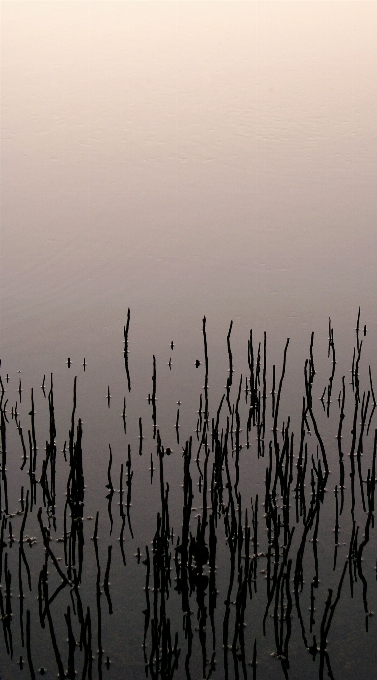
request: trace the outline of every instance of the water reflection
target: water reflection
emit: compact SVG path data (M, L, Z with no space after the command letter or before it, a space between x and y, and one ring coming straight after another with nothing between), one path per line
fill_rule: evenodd
M335 404L330 398L337 376L334 331L329 319L328 355L332 369L323 393L316 377L313 333L304 367L305 384L301 412L285 416L285 377L289 355L289 338L285 344L280 367L268 365L267 336L255 347L252 331L247 342L248 375L233 382L232 322L227 335L228 376L218 408L209 407L209 361L206 320L202 323L204 384L201 392L197 426L178 453L164 443L157 416L163 394L157 400L157 361L153 355L152 397L147 400L152 422L138 437L148 449L151 445L150 466L140 484L156 485L155 532L148 536L132 510L134 475L130 442L125 461L120 463L119 490L113 486L113 447L108 447L106 495L98 501L91 543L86 523L94 518L84 511L89 502L85 481L85 428L80 417L75 375L67 451L58 457L53 375L47 397L43 380L42 391L47 404L48 438L43 452L37 445L35 395L31 389L27 451L22 432L17 402L11 409L1 380L1 463L0 609L2 624L2 647L12 670L18 657L20 671L27 666L30 679L46 672L64 677L100 678L110 669L117 675L133 668L129 656L122 658L122 642L131 624L139 643L134 649L134 658L141 649L146 677L159 678L187 677L222 678L295 677L297 665L306 677L350 677L344 658L363 658L362 627L368 635L376 598L371 561L375 546L374 523L377 441L377 430L373 430L375 399L371 366L362 361L365 332L361 331L359 310L350 383L340 377L340 392ZM7 468L8 442L17 443L22 454L20 469L11 480ZM171 498L171 484L178 472L183 482L181 508ZM19 506L11 513L8 483L21 482ZM349 618L347 610L359 601L365 614ZM130 602L120 608L117 594L126 588ZM100 533L100 515L108 515L108 529ZM119 521L113 514L114 499L119 499ZM365 664L373 663L373 651L370 647ZM149 457L139 444L139 455ZM114 636L105 634L110 624ZM172 523L181 515L180 526ZM336 640L335 654L330 641Z
M306 677L374 678L376 659L371 641L375 605L374 574L375 410L374 365L377 343L375 319L375 235L376 3L328 3L74 3L3 3L2 12L2 327L0 538L0 672L6 676L115 677L255 678ZM354 340L354 315L360 303L364 314L358 316Z
M347 334L359 303L372 319L377 284L375 262L375 120L376 4L308 3L191 3L164 3L76 3L72 6L53 3L7 4L3 8L2 153L2 342L16 365L21 352L43 372L53 370L61 353L85 356L89 348L84 339L96 346L98 359L110 341L115 346L118 323L128 305L140 316L134 331L152 354L152 335L176 323L184 338L204 313L216 320L219 338L223 337L222 323L239 316L245 325L267 329L269 337L289 335L293 316L306 339L307 326L317 329L331 315L337 328ZM49 356L48 366L38 357Z

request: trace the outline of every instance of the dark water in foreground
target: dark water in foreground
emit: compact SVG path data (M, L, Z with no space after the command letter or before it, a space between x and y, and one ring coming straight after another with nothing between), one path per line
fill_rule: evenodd
M65 368L35 384L26 372L7 372L6 356L2 361L1 432L2 461L1 476L0 600L2 629L0 637L0 675L5 679L25 677L150 678L373 678L377 661L375 645L376 577L376 543L374 516L376 450L374 365L370 358L369 333L359 312L354 339L348 357L339 356L330 320L327 344L311 335L303 365L292 365L290 340L270 362L268 337L250 332L242 358L232 348L233 323L224 339L226 361L215 367L208 349L208 324L203 318L201 343L188 358L174 339L166 346L166 362L153 355L147 368L138 372L132 360L132 318L128 317L124 329L124 352L119 341L117 367L104 390L102 366L69 358Z

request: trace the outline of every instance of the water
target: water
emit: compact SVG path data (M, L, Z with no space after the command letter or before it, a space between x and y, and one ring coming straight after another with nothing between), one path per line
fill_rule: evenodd
M199 398L205 384L202 319L206 316L210 418L215 417L229 374L226 336L232 319L231 344L234 374L229 399L235 405L241 373L241 512L259 495L260 553L267 550L263 509L270 423L266 424L266 456L258 459L254 432L250 450L245 449L248 405L243 392L245 377L250 378L246 347L252 327L255 352L267 331L266 410L271 421L272 365L279 380L286 337L290 338L278 430L290 415L298 455L305 363L314 330L314 400L332 471L321 513L320 565L324 572L318 594L316 640L329 586L336 590L352 536L349 484L341 524L344 539L333 572L334 486L339 484L337 433L342 375L346 376L345 458L350 449L354 393L349 383L358 307L363 345L360 395L370 390L368 365L375 377L376 338L375 293L376 92L374 82L376 7L371 3L75 3L8 3L3 6L2 103L2 230L1 373L7 400L7 478L10 514L20 508L20 487L29 488L28 465L21 473L22 447L11 408L17 406L28 450L30 391L34 388L37 455L36 480L41 479L45 440L49 438L48 393L53 372L57 457L56 538L60 538L69 468L62 453L71 425L73 382L77 374L75 430L82 417L85 490L85 542L82 599L91 610L94 652L98 649L96 593L97 562L91 539L99 510L98 547L102 589L110 544L113 548L110 575L111 616L104 591L101 600L104 656L99 667L96 653L92 674L141 678L145 672L143 650L145 595L145 546L153 540L160 503L158 457L148 394L152 394L153 354L156 358L157 422L163 445L174 452L164 458L165 478L169 483L169 518L174 530L168 609L172 638L177 630L181 652L175 677L186 677L181 594L174 591L174 547L182 526L183 448L191 435L194 439L192 470L194 490L199 480L195 463ZM369 617L367 634L360 576L352 600L348 571L328 638L333 675L356 678L363 658L363 677L372 677L376 660L371 643L375 619ZM25 606L31 613L31 651L35 668L46 667L48 678L58 672L48 629L41 628L36 596L44 555L36 511L44 505L41 485L37 484L37 500L24 531L38 542L26 552L33 573L31 594L23 571ZM281 677L283 664L269 655L276 651L272 619L265 638L260 627L266 603L265 579L258 562L258 592L246 607L245 659L250 663L256 638L258 667L247 666L248 677ZM31 674L21 642L18 606L18 543L6 545L12 582L14 660L9 661L2 638L0 670L7 679ZM217 546L216 667L212 677L225 676L222 641L230 555L220 521ZM319 661L307 654L294 604L289 677L298 677L304 663L306 677L319 677ZM132 538L127 518L124 531L126 567L119 546L122 519L119 492L122 463L125 485L128 444L132 461ZM204 606L194 589L192 624L194 636L191 677L202 677L200 616ZM66 587L53 614L59 648L67 668L65 612L73 603ZM333 326L337 361L329 419L319 400L331 374L331 352L328 358L328 316ZM364 561L368 582L368 608L375 608L373 530ZM374 420L364 444L363 477L372 466ZM130 307L129 349L130 393L124 366L123 332ZM112 534L107 498L109 444L113 455ZM313 565L306 543L308 578L302 596L307 618ZM244 672L230 649L228 669L230 679ZM357 495L358 546L366 523ZM303 523L299 520L292 546L293 570ZM201 503L195 497L191 529L194 534ZM9 520L18 539L23 515L17 515ZM212 654L211 624L207 622L207 656ZM143 428L142 452L139 456L139 417ZM307 433L311 454L317 455L313 438ZM76 652L77 666L82 673L83 653ZM235 618L231 613L229 634L232 644ZM149 468L151 452L155 469L151 485ZM126 434L121 416L126 396ZM62 542L52 544L64 559ZM15 664L22 653L25 670ZM227 428L224 402L221 426ZM179 444L175 426L179 407ZM151 626L146 637L151 650ZM45 374L45 396L40 388Z
M24 666L31 678L37 666L50 675L56 671L62 676L103 677L110 669L114 676L207 677L216 672L217 677L299 677L304 666L306 677L324 677L324 667L350 678L358 677L354 660L363 657L362 677L372 677L376 654L369 642L376 603L375 584L374 488L377 439L374 431L375 401L366 331L358 320L352 372L342 379L334 359L333 328L329 326L329 360L326 372L319 366L315 343L305 363L306 386L298 394L299 377L290 365L289 342L277 366L271 366L263 345L249 339L247 367L242 382L233 368L232 325L227 335L228 361L219 407L211 371L204 318L202 328L204 345L196 360L179 372L179 354L170 365L158 365L155 356L143 396L128 353L131 392L127 387L125 356L120 356L117 388L123 385L125 404L121 412L118 390L98 391L98 367L82 366L77 378L67 364L64 377L46 379L29 397L22 372L16 402L10 374L2 385L2 579L3 663L5 677L21 677ZM181 399L173 403L177 373L186 374L192 379L181 387ZM199 413L189 395L197 386ZM132 316L125 346L130 347Z

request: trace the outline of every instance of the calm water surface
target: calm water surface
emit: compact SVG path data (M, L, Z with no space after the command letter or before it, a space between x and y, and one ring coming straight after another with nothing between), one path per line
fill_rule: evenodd
M164 445L174 452L164 457L165 481L169 482L169 514L176 542L182 523L183 448L188 437L194 436L192 472L195 495L200 476L195 461L199 441L195 430L205 383L202 317L207 316L209 411L214 419L229 376L227 338L230 321L234 373L229 405L222 412L222 428L236 403L242 373L241 443L245 450L249 397L243 390L249 373L247 345L252 327L255 353L267 332L267 409L265 458L257 458L254 431L252 448L242 460L242 514L258 493L262 523L269 435L272 431L272 366L279 381L286 338L290 338L279 425L280 434L289 414L298 456L305 363L313 330L316 376L312 393L330 461L329 497L321 510L320 564L327 565L318 594L317 642L328 589L336 591L352 535L352 516L348 488L337 567L333 571L334 487L339 484L337 436L342 375L346 376L345 459L350 450L354 395L350 381L357 314L361 306L360 336L363 340L360 398L370 390L368 367L376 375L377 329L376 149L377 92L375 82L377 9L374 3L297 2L203 3L100 2L2 3L2 219L1 242L1 370L6 402L8 511L4 531L19 534L23 516L7 517L20 507L20 487L29 488L28 466L21 472L22 448L11 408L17 406L27 448L33 387L38 452L36 476L40 480L45 443L49 438L48 393L53 372L57 455L56 538L61 537L68 469L62 452L71 426L73 383L77 374L76 438L78 418L82 418L86 517L99 516L98 545L102 588L110 545L113 552L110 576L113 614L102 594L104 659L93 661L93 677L144 677L143 638L146 566L134 556L155 537L157 511L162 512L151 406L153 354L156 358L157 423ZM372 617L366 634L361 579L351 600L349 575L334 618L329 645L335 678L372 678L377 659L371 643L375 624ZM32 617L32 653L36 670L46 666L48 678L58 673L48 630L41 628L36 599L44 552L36 513L44 498L39 484L38 497L24 533L39 540L27 553L32 571L32 592L25 598ZM272 621L266 638L260 628L266 604L265 566L258 566L259 591L246 611L246 663L252 661L254 640L258 640L258 678L284 678L283 663L270 657L276 650ZM27 651L20 642L18 610L19 546L7 544L8 567L12 575L14 658L10 661L2 638L0 672L6 678L28 677ZM227 677L222 655L223 632L230 564L224 529L218 528L216 626L217 678ZM98 565L91 540L95 519L85 521L85 575L82 599L92 610L93 636L97 635L96 582ZM289 677L318 677L319 662L308 655L293 611ZM124 532L126 568L119 548L122 519L119 493L121 464L125 472L129 444L132 458L132 536L127 522ZM172 640L178 630L181 655L175 677L186 677L181 594L174 592L173 570L169 612ZM201 602L194 589L192 678L202 678ZM328 354L328 318L332 320L337 360L330 419L319 403L333 364ZM58 641L67 638L66 611L71 599L65 590L53 618ZM367 559L369 609L375 609L375 540L371 535ZM123 330L130 307L129 354L131 388L128 392L123 352ZM112 451L113 529L106 499L109 443ZM365 443L364 485L372 462L374 420ZM366 519L358 494L355 519L361 543ZM234 662L231 649L228 678L243 676L242 658ZM312 557L308 558L308 580L302 607L309 612ZM203 510L199 495L193 502L191 532ZM268 549L266 527L262 525L259 551ZM212 653L211 624L206 622L209 661ZM139 457L139 417L143 428L143 455ZM359 629L356 638L350 624L350 610ZM316 456L316 445L307 432L311 455ZM121 417L126 396L127 432ZM155 470L152 484L149 471L152 452ZM65 565L61 542L54 545ZM21 654L25 664L23 672L16 664ZM46 398L39 387L46 375ZM179 407L179 444L175 426ZM250 679L256 668L246 666Z

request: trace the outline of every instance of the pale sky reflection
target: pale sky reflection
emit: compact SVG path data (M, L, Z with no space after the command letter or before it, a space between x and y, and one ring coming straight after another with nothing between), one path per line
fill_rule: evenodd
M284 326L293 308L302 322L322 316L354 317L359 303L367 310L375 310L376 272L376 143L377 91L375 75L377 35L377 5L369 2L144 3L145 2L2 2L2 340L8 344L27 322L54 332L69 320L90 328L93 315L110 323L110 312L120 316L127 306L160 310L161 318L185 307L189 319L211 311L230 317L239 313L247 324L251 308L263 324L271 317Z

